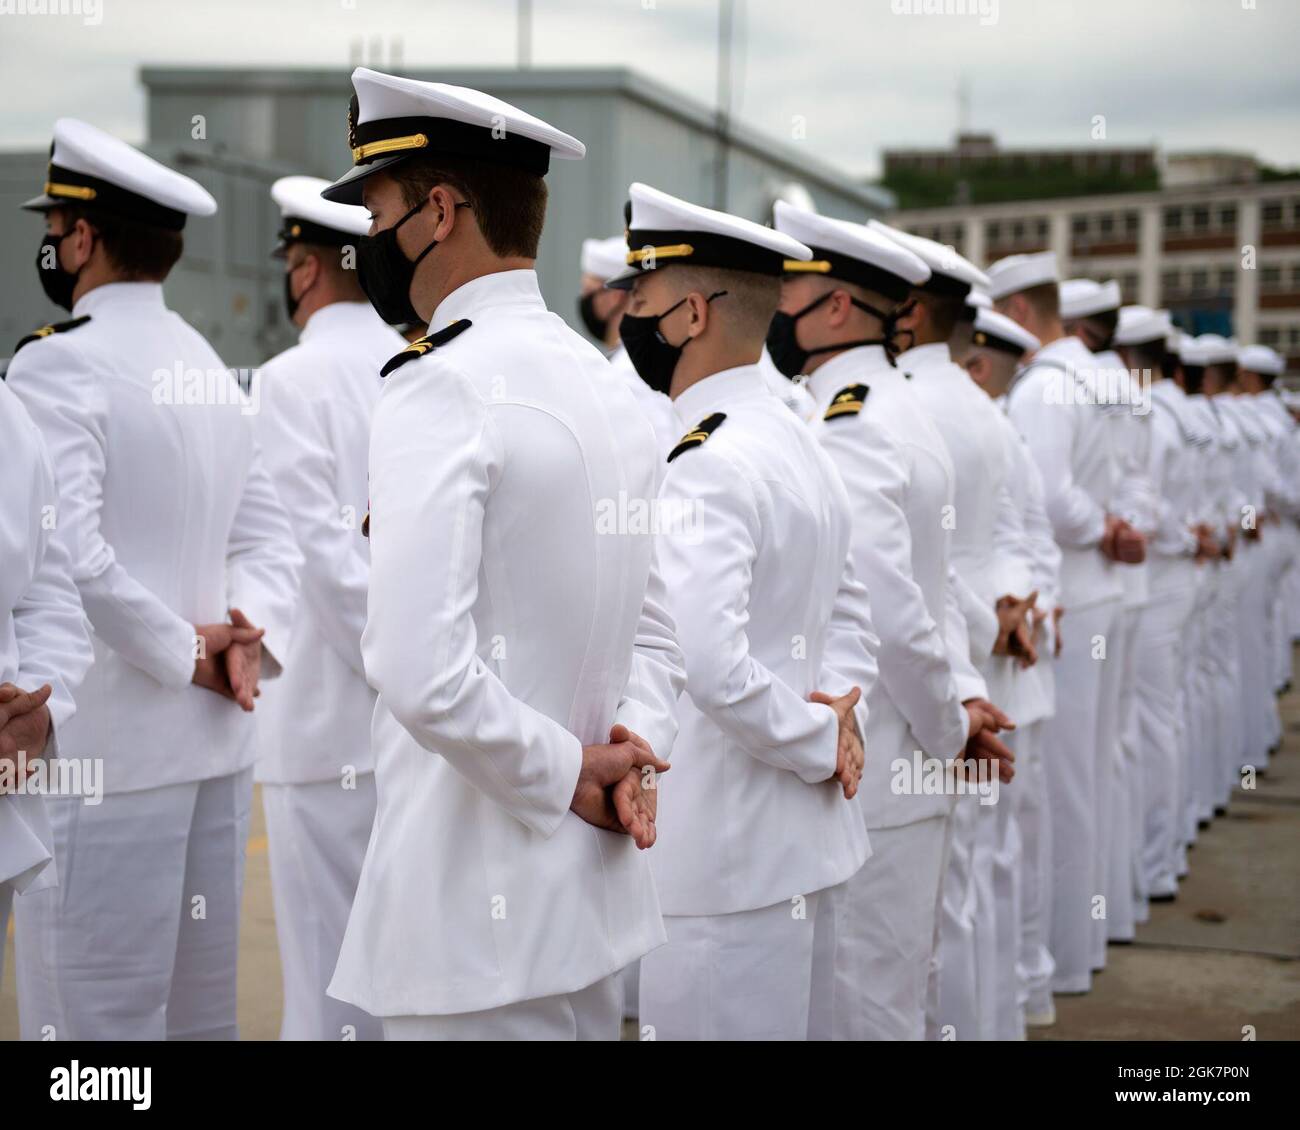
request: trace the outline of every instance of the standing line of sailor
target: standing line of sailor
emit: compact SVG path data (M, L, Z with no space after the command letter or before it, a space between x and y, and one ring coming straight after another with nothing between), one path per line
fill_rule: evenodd
M1188 872L1189 850L1238 785L1265 771L1282 734L1276 704L1300 629L1300 425L1274 384L1285 365L1271 349L1179 333L1167 312L1122 304L1117 285L1061 279L1052 253L1013 256L981 269L950 248L874 221L858 225L779 202L767 226L631 184L622 235L583 244L578 312L597 349L544 307L534 270L551 159L581 160L582 142L490 95L357 68L347 126L354 167L336 182L289 176L275 183L286 313L301 335L241 392L210 346L162 301L186 218L217 207L201 186L81 121L57 121L42 195L41 287L72 316L21 341L0 388L0 437L12 481L32 484L0 511L0 919L14 902L20 1020L25 1039L234 1038L239 914L254 775L262 782L288 1039L617 1039L625 1014L655 1039L1016 1039L1054 1020L1053 994L1080 993ZM102 797L37 787L64 760L103 763ZM393 326L429 327L409 346Z

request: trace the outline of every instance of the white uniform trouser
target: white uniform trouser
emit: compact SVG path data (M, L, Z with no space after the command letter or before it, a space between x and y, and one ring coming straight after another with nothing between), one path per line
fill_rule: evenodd
M531 999L477 1012L454 1014L387 1017L382 1020L383 1039L391 1041L557 1041L619 1040L621 1032L622 990L619 975L614 973L577 992Z
M1015 781L1000 790L997 803L988 809L994 837L991 874L995 912L994 950L990 959L993 976L993 1040L1019 1040L1025 1037L1024 1013L1018 977L1018 970L1022 925L1022 843L1016 807L1021 781L1018 771Z
M1243 582L1239 589L1236 623L1241 669L1243 745L1241 764L1267 769L1270 748L1280 730L1274 684L1274 656L1272 646L1272 598L1275 585L1276 555L1272 542L1262 541L1251 546L1243 555ZM1273 537L1274 527L1269 526L1261 536L1266 539Z
M0 982L3 978L5 946L6 948L10 910L13 894L13 888L8 882L0 883Z
M1104 633L1106 652L1104 661L1092 660L1100 669L1096 727L1097 753L1093 840L1095 895L1105 896L1112 837L1125 835L1127 828L1127 808L1116 811L1116 781L1120 778L1123 762L1120 741L1120 696L1128 628L1126 622L1133 614L1121 604L1112 605L1113 620L1110 629ZM1091 921L1091 958L1093 971L1105 969L1109 934L1109 906L1104 914L1096 914Z
M1052 906L1050 947L1055 963L1052 990L1056 992L1085 992L1090 988L1096 938L1100 937L1104 949L1105 923L1094 919L1095 899L1102 893L1103 875L1099 821L1101 788L1109 782L1110 760L1113 756L1114 708L1105 694L1108 672L1118 673L1112 663L1094 657L1094 638L1109 639L1120 613L1120 600L1116 598L1082 608L1068 609L1061 622L1062 652L1055 665L1056 713L1046 724L1045 746L1052 843ZM1110 709L1112 724L1108 729L1101 724L1101 711Z
M325 992L336 965L374 819L376 800L374 773L358 774L354 788L345 789L339 781L262 785L262 796L268 835L271 884L282 971L284 1004L280 1036L284 1040L382 1039L381 1022L352 1005L329 998Z
M831 917L817 913L825 892L816 892L759 909L721 915L664 917L668 942L641 959L639 1021L643 1037L659 1040L807 1040L810 1024L816 934L833 928ZM821 948L828 961L833 953L833 940Z
M834 946L824 993L821 978L817 976L809 1035L811 1039L856 1040L920 1040L924 1038L926 999L935 934L936 911L943 872L947 815L939 815L907 825L869 830L873 856L850 880L822 892L819 913L832 917Z
M1188 768L1187 737L1183 721L1183 675L1186 664L1183 648L1187 622L1193 611L1195 587L1188 587L1152 592L1137 643L1137 709L1142 737L1144 826L1141 844L1143 873L1150 896L1175 895L1179 870L1179 802Z
M1198 795L1198 818L1203 821L1212 820L1215 808L1226 803L1225 768L1229 763L1241 764L1244 732L1242 722L1239 639L1236 624L1239 586L1247 564L1240 542L1234 560L1220 564L1218 591L1210 624L1209 650L1212 667L1211 677L1217 694L1218 724L1215 733L1216 740L1203 764L1203 774Z
M1188 698L1189 770L1184 794L1182 838L1185 845L1193 845L1197 839L1208 762L1218 745L1220 698L1215 682L1217 675L1212 627L1217 611L1222 578L1222 563L1212 562L1200 566L1196 605L1189 626L1191 637L1188 645L1189 673L1191 688Z
M1107 655L1107 663L1119 667L1117 703L1115 755L1107 808L1109 823L1106 864L1106 920L1108 940L1131 941L1136 937L1140 894L1135 873L1141 842L1136 836L1142 813L1142 768L1139 735L1135 732L1136 712L1136 656L1143 606L1126 605L1122 607L1119 624L1111 639L1119 645Z
M1017 962L1018 1000L1023 1012L1042 1016L1051 1010L1051 979L1055 967L1048 944L1052 894L1051 877L1051 832L1045 759L1050 752L1043 747L1048 719L1043 719L1007 735L1016 757L1013 795L1021 844L1020 869L1020 894L1021 928Z
M956 797L949 823L947 865L939 911L939 934L937 996L927 1020L927 1035L942 1040L979 1040L985 1037L981 1022L977 946L977 879L975 871L979 813L979 796L970 794Z
M21 1032L24 1039L96 1040L235 1039L238 933L252 788L252 768L232 775L153 789L104 796L100 805L87 805L78 797L47 797L60 885L15 899L17 981Z

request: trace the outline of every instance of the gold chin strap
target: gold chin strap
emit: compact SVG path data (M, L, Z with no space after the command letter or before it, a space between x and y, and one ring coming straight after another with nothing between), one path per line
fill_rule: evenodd
M802 272L828 273L831 269L830 261L822 260L803 261L799 260L785 260L783 264L783 271L787 273Z
M629 251L626 259L627 265L634 265L646 259L689 257L695 252L693 246L689 244L678 244L658 247L648 247Z
M352 149L352 155L355 164L376 155L395 151L428 147L428 136L422 133L380 140L363 144Z
M46 182L44 188L45 194L50 196L77 199L86 201L93 200L97 194L95 189L90 187L71 185L53 182Z

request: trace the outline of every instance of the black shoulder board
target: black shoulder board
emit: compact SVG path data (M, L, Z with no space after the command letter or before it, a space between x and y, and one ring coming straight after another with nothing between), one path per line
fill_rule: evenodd
M707 417L698 424L680 440L667 457L667 462L671 463L682 453L692 448L703 444L709 437L726 419L725 413L718 412Z
M423 356L456 337L471 326L471 321L467 319L460 319L433 334L420 338L404 350L387 361L381 370L381 376L385 377L397 368L410 361Z
M67 332L79 327L92 319L90 315L83 316L62 322L44 326L30 333L19 340L14 348L15 354L27 344L58 333Z
M830 420L840 416L855 415L861 411L869 393L869 386L862 384L856 384L847 387L835 394L823 417L824 420Z

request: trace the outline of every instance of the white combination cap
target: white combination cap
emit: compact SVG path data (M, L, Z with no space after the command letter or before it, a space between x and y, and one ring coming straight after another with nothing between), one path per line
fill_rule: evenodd
M920 288L938 294L965 297L973 287L987 288L990 282L989 277L952 247L927 238L909 233L872 219L867 226L874 232L901 246L922 260L930 271L930 276Z
M1037 286L1058 281L1057 257L1053 251L1012 255L995 262L986 270L989 280L988 293L995 301Z
M495 97L473 89L391 75L358 66L351 75L354 93L348 116L348 141L355 167L328 187L323 194L328 199L356 205L361 201L363 179L416 155L465 157L545 175L551 158L580 159L586 154L583 143L543 121Z
M1008 353L1018 357L1024 354L1037 352L1041 347L1041 341L1013 320L988 308L981 308L976 311L972 341L973 346L988 348Z
M1242 348L1239 352L1237 360L1241 369L1267 376L1279 376L1285 371L1286 363L1281 354L1269 347L1257 344Z
M581 274L597 276L603 282L622 273L626 266L627 245L622 235L606 238L588 238L583 240L581 251L580 264Z
M324 179L310 176L287 176L276 180L271 187L271 195L281 214L281 226L277 234L279 241L273 253L281 256L292 242L300 242L341 247L368 233L371 220L366 208L358 206L341 204L323 199L320 192L330 183Z
M1136 345L1159 341L1163 344L1167 342L1174 329L1168 311L1153 309L1139 304L1121 307L1113 344L1117 346Z
M793 261L785 264L785 273L814 273L859 285L897 301L902 301L914 286L922 285L930 279L930 269L922 258L904 246L867 226L818 214L778 200L774 206L774 222L777 230L808 245L812 251L812 259L806 262Z
M1122 304L1122 295L1119 283L1115 280L1099 283L1089 279L1072 279L1062 281L1059 285L1060 307L1060 317L1065 320L1084 318L1106 312L1119 310Z
M626 261L633 270L608 281L609 287L629 288L639 272L679 265L714 267L777 276L783 275L787 262L811 260L811 249L788 235L746 219L697 205L638 182L629 187L630 211Z
M44 193L21 204L24 209L40 211L67 204L85 204L117 216L169 230L180 231L189 215L210 216L218 210L215 199L198 182L165 166L117 138L85 122L70 117L56 120Z

